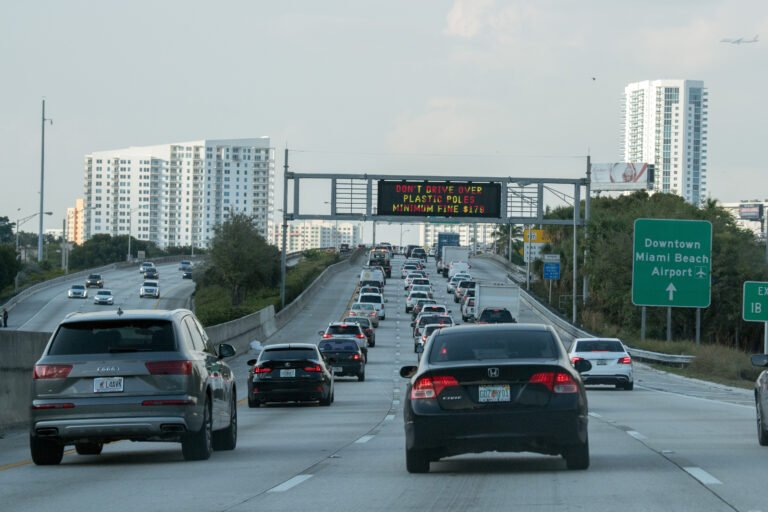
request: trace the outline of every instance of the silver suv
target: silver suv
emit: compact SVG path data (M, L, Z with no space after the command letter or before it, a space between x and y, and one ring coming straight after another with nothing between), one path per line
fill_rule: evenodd
M180 442L185 460L203 460L209 458L213 450L233 450L237 440L236 386L233 373L222 358L235 356L235 349L226 343L213 346L193 312L183 309L168 311L122 311L118 307L117 311L70 314L59 324L34 368L32 386L30 445L32 460L39 465L52 465L61 463L65 445L74 445L78 455L99 455L104 444L119 440Z

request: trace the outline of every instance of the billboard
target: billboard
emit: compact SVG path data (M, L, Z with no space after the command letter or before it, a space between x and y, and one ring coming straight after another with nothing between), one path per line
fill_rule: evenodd
M760 221L763 217L763 204L739 204L739 218L743 220L749 220Z
M591 190L596 191L625 191L649 189L653 188L653 166L646 163L630 163L623 162L617 163L591 164Z
M501 184L492 182L421 181L399 180L378 180L377 216L457 217L500 218L501 208Z

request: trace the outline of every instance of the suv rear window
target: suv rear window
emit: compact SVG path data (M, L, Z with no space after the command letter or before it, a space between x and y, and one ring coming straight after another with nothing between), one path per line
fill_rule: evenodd
M315 350L304 348L294 348L292 349L278 349L270 350L266 349L261 352L259 359L259 361L279 360L294 360L317 359L317 354Z
M328 327L326 331L327 334L338 335L355 335L359 334L360 330L360 326L357 324L350 324L348 325L333 325Z
M330 351L349 351L356 352L358 351L358 347L356 343L351 341L334 340L332 341L324 341L319 344L319 349L321 352Z
M514 323L515 321L511 314L508 310L504 309L485 309L477 320L478 322L491 323Z
M556 358L558 353L555 340L549 332L535 331L515 331L513 336L508 332L486 332L482 337L468 333L452 333L444 331L439 334L437 342L433 344L429 358L430 362L457 361L469 361L495 359L517 359Z
M624 348L620 341L612 340L591 340L589 341L579 341L576 347L576 351L581 352L624 352Z
M62 324L57 331L49 349L48 355L64 355L97 354L128 352L153 352L172 351L176 349L176 345L172 322L164 320L152 320L130 320L81 322L66 323Z
M360 297L359 302L366 303L381 303L382 301L381 297L378 295L367 295L365 294Z

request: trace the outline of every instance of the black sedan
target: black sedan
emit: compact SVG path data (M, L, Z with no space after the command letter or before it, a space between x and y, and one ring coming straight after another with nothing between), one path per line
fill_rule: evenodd
M266 346L259 355L258 359L248 360L247 365L252 366L248 382L248 407L256 407L269 402L284 402L317 401L324 406L329 406L334 400L334 382L332 373L328 368L316 345L309 343L283 343Z
M329 362L335 376L350 376L357 377L359 381L365 381L365 359L360 348L355 341L345 338L323 339L319 344L318 347L325 360Z
M751 356L751 361L753 366L764 368L758 377L755 383L755 394L758 441L761 446L768 446L768 354L759 354Z
M448 327L438 330L429 338L419 365L401 367L400 376L411 379L405 395L404 414L406 441L406 467L411 474L428 472L432 461L459 454L491 451L508 452L531 452L564 456L568 469L586 469L589 465L587 396L578 371L588 371L591 365L585 360L572 364L562 343L552 327L536 324L499 324L493 325Z

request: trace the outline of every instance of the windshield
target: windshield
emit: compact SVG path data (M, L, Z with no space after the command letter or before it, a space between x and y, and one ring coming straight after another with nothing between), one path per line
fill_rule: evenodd
M51 343L48 355L68 355L108 353L137 351L148 352L157 352L174 350L176 346L172 322L163 320L128 320L114 321L102 322L79 322L62 324L57 331Z

